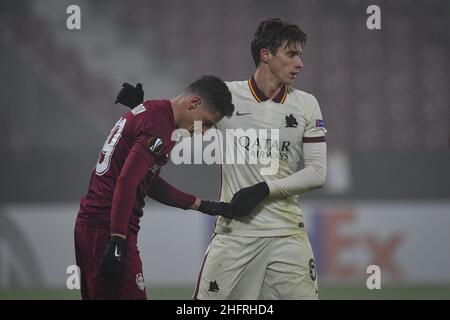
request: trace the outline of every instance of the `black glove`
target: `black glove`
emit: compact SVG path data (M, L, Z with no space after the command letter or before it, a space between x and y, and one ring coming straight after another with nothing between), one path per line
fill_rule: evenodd
M234 216L231 212L230 207L230 203L220 202L208 201L202 200L199 207L198 211L209 215L214 216L220 215L226 218L230 219L234 218Z
M111 236L108 243L103 257L100 263L100 277L104 282L108 283L119 279L122 274L123 269L126 240L118 236Z
M231 201L231 210L236 217L242 217L247 215L265 198L269 195L270 191L266 182L262 182L249 187L243 188L235 193Z
M137 83L136 87L135 87L128 83L123 83L122 88L119 92L116 99L115 103L120 103L131 108L133 108L140 104L144 101L144 92L142 88L142 84L138 83Z

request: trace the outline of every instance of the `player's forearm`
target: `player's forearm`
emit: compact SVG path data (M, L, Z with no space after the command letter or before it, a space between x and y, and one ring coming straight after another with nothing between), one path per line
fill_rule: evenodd
M205 214L213 216L221 215L229 219L234 217L230 212L229 203L201 200L194 196L181 191L171 185L158 176L154 180L148 193L149 196L162 203L173 207L177 207L183 209L190 209L197 210Z
M137 187L138 186L128 181L124 181L119 178L116 182L116 186L113 198L111 214L111 224L110 222L111 230L111 234L127 234L128 226L129 222L132 212L135 201Z
M160 177L158 176L153 179L150 183L150 188L148 191L148 196L163 204L183 209L187 209L191 208L195 209L196 198L194 195L186 193L173 186Z
M270 196L279 197L283 197L307 192L313 189L319 188L325 183L326 177L326 143L322 142L323 143L305 143L303 147L303 152L305 167L292 175L280 179L272 180L266 180L268 186L270 191Z

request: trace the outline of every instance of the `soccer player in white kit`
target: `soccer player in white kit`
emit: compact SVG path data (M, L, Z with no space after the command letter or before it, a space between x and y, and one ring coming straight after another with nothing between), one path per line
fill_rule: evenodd
M231 118L225 118L216 125L225 137L226 129L278 129L279 135L277 145L278 169L274 174L261 174L261 164L222 164L221 201L231 202L232 210L246 217L231 219L217 217L214 234L206 252L194 293L194 299L318 299L318 290L315 260L306 231L301 207L298 202L299 194L323 186L326 176L326 131L319 104L313 95L295 89L291 86L303 66L301 56L307 35L295 25L284 22L279 19L269 19L259 24L251 45L252 55L257 68L254 74L248 81L227 82L236 111ZM302 158L304 167L299 170L298 163ZM226 145L227 150L234 145Z

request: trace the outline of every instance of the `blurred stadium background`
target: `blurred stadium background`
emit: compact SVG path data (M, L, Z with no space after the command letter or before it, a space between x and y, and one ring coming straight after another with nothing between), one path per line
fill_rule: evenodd
M318 97L328 129L329 170L326 188L302 196L308 229L318 262L321 299L450 299L450 63L450 2L445 0L415 1L342 1L286 0L282 1L132 0L128 1L8 0L0 3L1 136L0 199L0 299L79 299L79 291L66 289L67 267L74 264L73 227L80 197L86 192L89 176L101 147L113 123L126 109L113 103L122 82L143 82L147 98L171 98L199 75L214 74L226 80L246 80L254 70L249 45L257 24L263 18L278 17L297 23L309 36L303 57L305 66L295 86ZM148 203L139 240L149 297L155 299L190 299L213 223L199 214L172 209ZM167 165L162 175L181 188L205 198L218 199L220 167L201 165ZM368 290L366 269L369 264L379 265L382 273L382 290ZM81 30L68 31L66 9L71 3L81 7ZM381 30L368 30L366 9L372 3L381 7Z

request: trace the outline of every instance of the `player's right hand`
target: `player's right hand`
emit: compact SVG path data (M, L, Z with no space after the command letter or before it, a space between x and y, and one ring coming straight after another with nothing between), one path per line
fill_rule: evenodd
M231 211L230 208L230 203L222 202L218 202L201 200L200 205L198 209L201 212L209 215L214 216L220 215L226 218L230 219L234 218L234 216Z
M242 217L247 215L251 213L254 208L264 199L270 194L269 188L266 182L262 182L252 186L243 188L241 189L233 195L230 206L233 213L236 217Z
M128 83L123 83L122 88L119 92L115 101L115 103L120 103L130 108L133 108L140 104L144 101L144 92L141 83L137 83L136 87L135 87Z
M110 237L103 257L100 263L100 279L106 283L110 283L115 281L119 279L122 274L124 262L126 239L114 235Z

